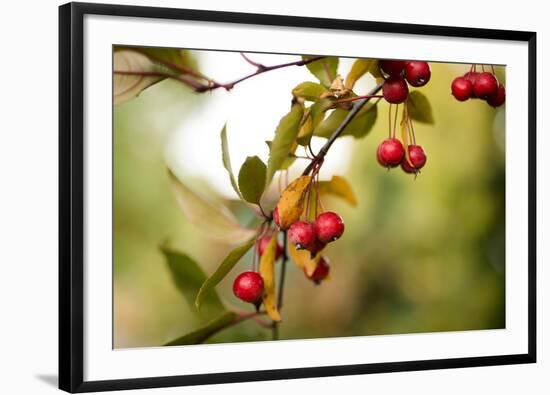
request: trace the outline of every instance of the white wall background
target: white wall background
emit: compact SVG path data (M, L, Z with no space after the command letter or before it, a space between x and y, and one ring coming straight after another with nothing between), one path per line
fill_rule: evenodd
M0 122L0 369L0 392L8 394L47 394L56 392L57 356L57 7L61 2L50 0L34 1L6 2L0 14L1 47ZM549 272L543 264L549 260L548 228L550 212L544 202L550 201L549 162L544 154L549 146L548 123L543 117L550 103L546 91L550 89L547 71L550 67L550 30L543 2L530 0L508 4L494 1L460 0L448 5L444 2L421 0L394 0L390 3L368 1L326 2L319 0L281 0L268 2L244 0L227 1L221 0L159 1L119 0L118 3L328 17L538 31L538 138L539 166L538 173L539 226L538 292L539 312L539 363L531 365L477 368L314 379L136 391L125 393L192 394L208 394L222 391L229 394L279 394L284 392L330 394L344 390L349 393L394 394L515 394L519 393L542 394L549 391L550 349L545 335L550 327L550 317L547 306L550 296L546 286L550 284Z

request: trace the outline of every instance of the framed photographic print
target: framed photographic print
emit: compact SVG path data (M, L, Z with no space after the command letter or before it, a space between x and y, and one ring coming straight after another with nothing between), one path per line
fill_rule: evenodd
M536 34L526 32L98 4L72 3L60 6L60 278L59 381L61 390L82 392L524 363L536 362L535 185Z

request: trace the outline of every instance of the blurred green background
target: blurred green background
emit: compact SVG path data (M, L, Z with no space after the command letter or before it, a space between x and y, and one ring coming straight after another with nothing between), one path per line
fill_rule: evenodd
M376 163L376 146L386 137L388 128L387 103L380 102L378 120L370 135L354 142L350 164L344 176L351 182L359 201L358 207L352 207L337 199L326 199L324 206L340 213L346 222L346 234L326 249L331 265L331 279L315 287L293 263L288 266L280 338L287 339L503 328L505 324L505 207L504 108L494 109L479 100L459 103L449 93L452 79L468 70L468 66L432 63L432 81L421 89L431 101L436 125L415 124L416 137L428 154L428 163L417 179L397 169L388 172ZM171 134L192 112L199 111L208 117L208 98L193 93L175 81L166 80L146 90L137 98L114 108L114 344L115 348L157 346L196 328L200 323L174 285L159 246L166 241L174 249L183 251L199 262L207 274L211 273L232 247L212 240L184 218L175 202L166 169L165 152ZM270 340L271 333L250 320L215 335L209 342ZM248 270L250 257L246 256L218 287L222 300L241 309L251 308L232 297L231 281L240 270ZM244 225L250 221L251 215L239 202L225 200ZM199 190L208 190L208 180L197 179L191 184ZM212 155L220 156L219 141L214 141ZM497 73L500 80L504 79L504 70L499 66ZM199 66L201 54L195 53Z

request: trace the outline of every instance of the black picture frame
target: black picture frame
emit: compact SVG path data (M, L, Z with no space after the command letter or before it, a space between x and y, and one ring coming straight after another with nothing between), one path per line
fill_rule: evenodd
M536 362L536 33L532 32L360 21L243 13L84 3L69 3L59 7L59 388L69 392L84 392L178 386L345 375L515 364ZM364 364L353 365L187 375L95 381L84 381L83 319L84 315L83 295L84 277L83 269L84 201L83 187L84 183L83 87L83 19L86 14L180 20L313 28L483 39L519 41L528 43L528 206L528 303L528 352L523 354Z

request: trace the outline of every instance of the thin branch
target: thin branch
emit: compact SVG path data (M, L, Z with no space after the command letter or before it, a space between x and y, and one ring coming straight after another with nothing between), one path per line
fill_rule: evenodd
M324 56L318 56L309 59L292 62L270 66L264 66L263 68L259 68L255 72L240 78L234 81L226 83L221 83L215 82L209 86L207 86L195 91L200 92L210 91L219 88L223 88L229 91L237 84L251 78L269 71L275 70L292 66L303 66L308 64L325 58Z
M223 88L228 91L234 88L235 85L256 76L270 71L293 66L303 66L308 64L326 58L322 56L313 57L309 59L292 62L270 66L265 66L249 60L245 55L241 53L242 56L257 67L256 71L252 73L231 82L225 83L220 83L210 79L200 74L194 72L190 73L186 70L179 68L174 68L177 70L182 72L182 74L176 75L164 72L134 71L129 71L115 70L113 73L123 75L132 75L148 77L156 77L171 78L181 82L190 87L196 92L201 93L214 90L219 88ZM188 77L190 76L206 80L208 84L200 82L193 78Z
M371 90L366 97L360 100L354 102L352 109L349 112L344 120L333 133L315 157L315 160L310 163L303 172L302 175L308 175L314 167L316 163L323 160L325 156L334 142L341 134L345 128L353 119L359 112L362 108L370 99L374 95L375 95L382 89L383 83L380 83Z
M254 66L258 69L265 69L266 67L265 65L258 63L250 59L245 53L241 52L240 54L245 60L245 61Z
M176 75L164 72L158 71L146 71L148 72L136 71L114 70L114 74L123 75L128 75L146 77L153 77L168 78L173 79L182 83L188 86L194 90L199 91L204 88L205 85L190 77L186 75L182 74Z

